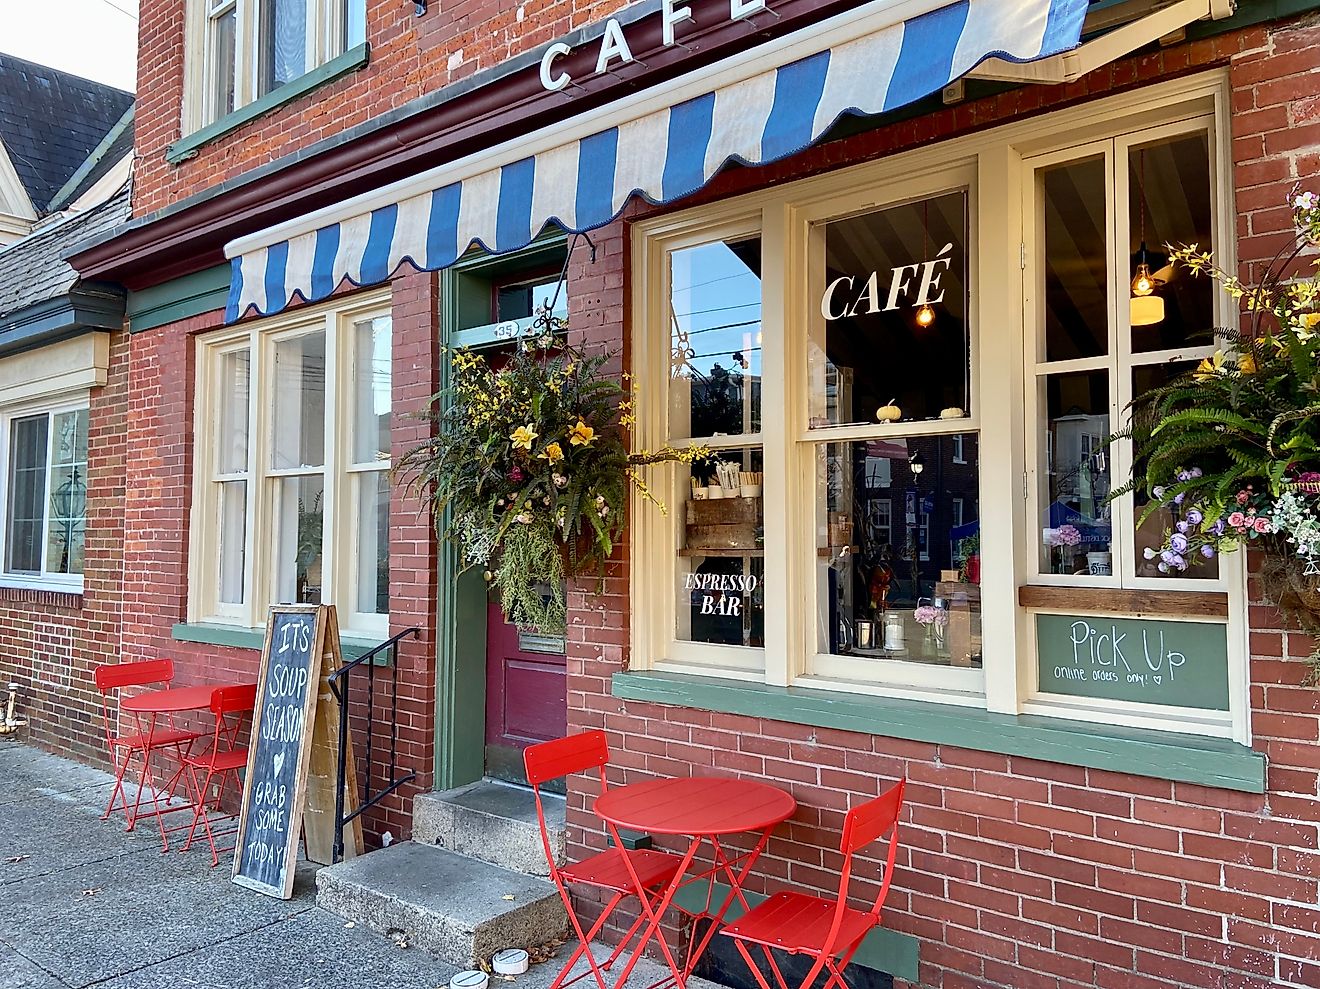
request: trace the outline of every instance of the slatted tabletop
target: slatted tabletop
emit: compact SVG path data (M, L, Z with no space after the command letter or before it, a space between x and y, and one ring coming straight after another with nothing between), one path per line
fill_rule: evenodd
M693 777L650 780L610 790L596 799L594 808L597 815L618 827L658 834L681 835L721 835L765 830L791 817L796 809L796 802L788 793L767 784L749 780L709 777Z

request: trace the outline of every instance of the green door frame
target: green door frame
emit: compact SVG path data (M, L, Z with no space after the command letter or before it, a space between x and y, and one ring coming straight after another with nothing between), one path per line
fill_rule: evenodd
M434 787L441 791L481 780L485 772L487 607L487 586L481 574L473 570L459 573L458 551L452 544L442 539L438 552ZM483 283L489 285L490 276L542 265L549 259L563 260L565 238L560 235L541 239L521 253L494 257L481 253L440 272L440 333L443 346L476 348L506 343L511 336L508 324L470 325L476 312L489 312L489 298L476 299ZM450 385L448 360L441 360L440 386L443 391Z

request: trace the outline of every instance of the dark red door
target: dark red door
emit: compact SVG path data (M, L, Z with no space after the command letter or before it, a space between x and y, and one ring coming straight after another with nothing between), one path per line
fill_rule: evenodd
M488 604L486 715L486 770L488 775L502 779L525 782L521 750L536 742L562 737L566 734L566 661L563 638L522 632L506 621L498 602Z

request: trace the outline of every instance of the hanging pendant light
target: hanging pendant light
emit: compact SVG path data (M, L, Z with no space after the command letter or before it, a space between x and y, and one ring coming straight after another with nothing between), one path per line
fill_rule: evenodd
M1145 213L1144 172L1144 150L1142 148L1140 160L1140 181L1139 185L1140 205L1141 242L1137 257L1138 261L1131 284L1130 313L1130 325L1135 326L1144 326L1158 324L1165 318L1165 301L1155 293L1159 283L1151 273L1144 233Z
M927 303L919 307L916 313L915 319L918 326L925 328L929 327L935 320L935 314L933 308Z
M929 328L935 322L936 314L930 303L926 302L916 309L915 318L916 325L923 329ZM924 260L929 250L929 198L923 201L923 249L922 256Z

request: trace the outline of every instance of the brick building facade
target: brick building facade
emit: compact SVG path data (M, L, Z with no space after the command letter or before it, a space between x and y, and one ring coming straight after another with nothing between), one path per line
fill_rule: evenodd
M1265 757L1263 786L1197 784L1184 766L1153 767L1175 747L1136 727L1135 744L1155 743L1140 772L1121 772L1114 756L1046 757L1049 747L997 741L980 748L911 725L898 734L848 727L843 716L811 721L730 693L664 690L643 679L653 658L636 654L640 562L622 548L602 584L572 588L566 650L566 729L603 728L611 738L611 781L710 773L766 780L793 793L800 809L772 840L752 889L834 890L843 812L904 775L909 781L897 873L885 913L885 928L916 940L920 968L909 984L946 989L1010 986L1020 989L1310 986L1320 984L1320 695L1303 683L1312 642L1281 625L1252 578L1247 580L1247 753ZM194 438L211 428L195 392L205 341L226 325L221 293L193 292L182 320L149 305L158 287L151 274L145 230L204 208L223 218L226 199L250 194L312 149L365 146L373 139L365 125L613 13L619 4L458 5L415 19L406 5L374 0L365 7L370 63L172 160L186 80L184 3L143 3L134 224L114 248L89 248L77 262L123 279L133 332L114 337L110 381L93 401L91 486L124 491L122 519L107 507L88 550L88 582L80 619L50 601L52 625L78 628L73 677L97 657L174 657L184 681L252 675L259 659L253 638L200 619L195 597L199 472ZM611 371L642 369L633 334L639 302L638 225L1035 117L1218 72L1229 95L1230 188L1239 266L1252 279L1291 233L1287 191L1320 173L1320 25L1315 15L1268 4L1265 14L1218 30L1201 25L1060 85L1003 86L890 122L883 119L761 168L734 167L670 208L632 201L621 217L572 247L567 270L570 339L586 350L618 354ZM389 633L419 627L420 637L400 645L400 754L419 775L371 821L371 831L407 835L412 798L421 791L468 781L475 756L452 750L466 695L461 597L415 493L396 480L389 502ZM443 382L443 343L454 334L452 279L405 265L389 279L391 454L396 459L426 434L427 422L412 417ZM33 722L41 744L85 758L95 757L85 703L72 718L57 686L37 694ZM588 779L573 778L568 795L569 857L605 846ZM241 227L191 243L184 280L215 264L222 240L254 232L251 198ZM27 602L5 602L10 627L34 620ZM307 203L324 207L334 194L309 186ZM343 284L329 303L353 302L355 289ZM286 313L321 312L296 300Z

